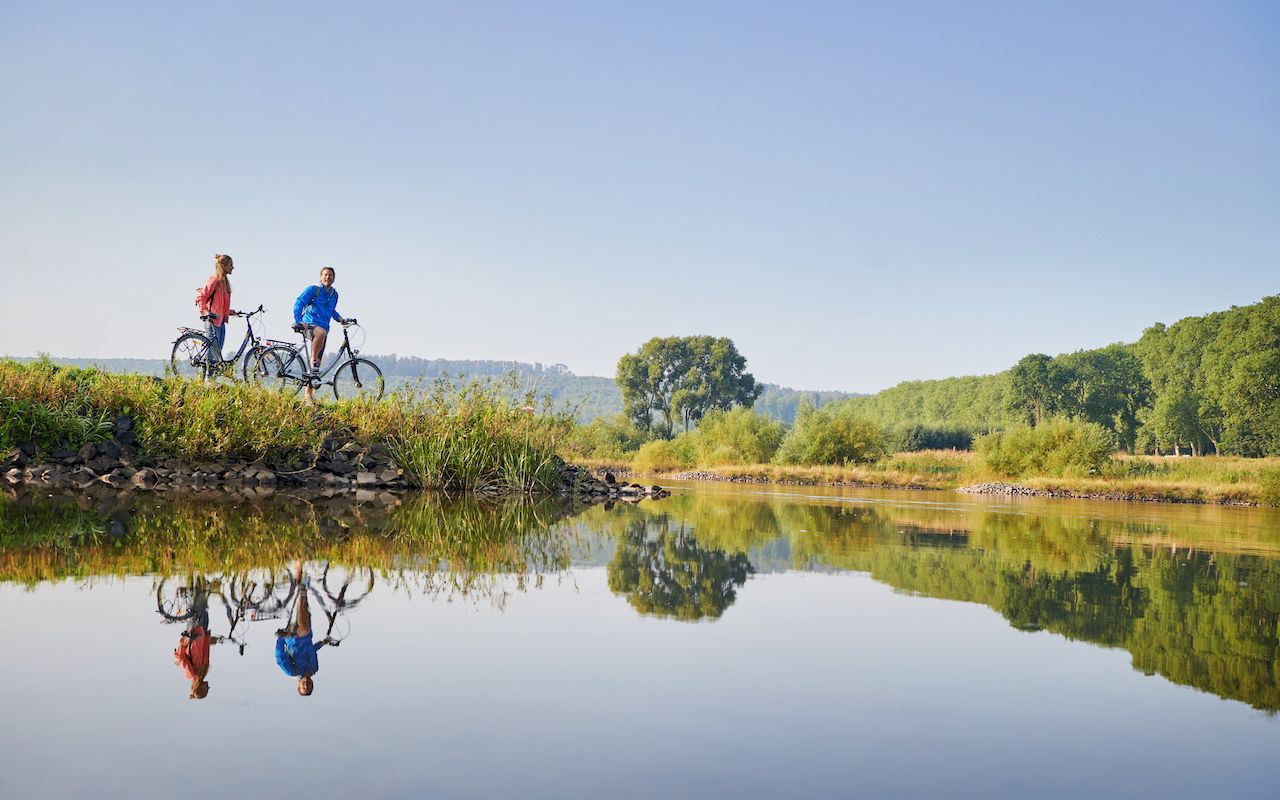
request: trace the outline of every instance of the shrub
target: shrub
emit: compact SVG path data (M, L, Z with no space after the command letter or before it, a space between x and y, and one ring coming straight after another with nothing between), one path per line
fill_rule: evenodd
M633 460L633 467L640 472L670 472L693 467L695 463L695 454L689 446L690 442L688 435L671 440L660 439L643 444Z
M681 437L689 439L685 446L693 451L696 464L702 466L756 464L770 462L780 445L786 428L782 423L762 416L745 407L737 407L726 411L711 411L704 416L696 429Z
M1272 506L1280 506L1280 467L1269 467L1259 470L1260 498L1262 503Z
M966 450L971 449L973 442L973 433L968 430L957 428L932 427L918 424L894 427L887 430L885 436L888 448L892 452L913 452L927 450L944 450L949 449Z
M642 431L625 415L620 414L613 417L599 417L584 425L576 425L569 435L565 448L567 455L586 458L622 460L635 453L647 440L647 435Z
M1115 434L1098 424L1076 419L1052 418L1033 428L1022 426L980 437L975 445L984 466L993 473L1008 477L1039 475L1062 477L1084 477L1100 475L1116 448Z
M844 406L831 406L816 410L811 403L804 403L799 410L795 424L784 438L775 456L777 462L785 464L830 464L837 465L872 462L887 454L887 445L881 429L870 421L857 417Z

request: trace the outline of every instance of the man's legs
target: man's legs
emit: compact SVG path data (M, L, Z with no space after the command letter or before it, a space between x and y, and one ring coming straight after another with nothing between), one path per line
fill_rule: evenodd
M308 602L308 587L304 585L302 578L302 563L296 561L294 565L294 576L297 583L298 597L296 609L297 615L296 636L305 636L311 633L311 621Z
M318 374L325 347L327 333L323 328L313 327L311 331L311 350L309 370ZM304 394L304 399L309 403L313 401L314 390L308 385Z

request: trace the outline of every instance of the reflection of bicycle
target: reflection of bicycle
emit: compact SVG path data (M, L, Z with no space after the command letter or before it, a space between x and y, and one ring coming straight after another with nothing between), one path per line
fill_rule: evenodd
M278 617L287 612L289 604L296 592L296 583L290 580L283 585L276 584L268 575L268 582L262 584L252 576L233 576L228 578L196 576L187 580L168 578L161 579L156 587L157 610L165 624L188 621L207 611L213 598L218 600L224 611L229 627L227 637L210 635L214 642L230 641L236 645L242 656L247 645L245 637L249 621Z
M234 312L246 321L246 333L234 356L226 360L215 340L203 331L187 327L179 327L180 335L173 345L170 364L173 374L189 378L224 378L233 381L236 377L236 364L243 358L242 375L247 381L253 364L259 355L267 349L272 342L259 337L253 326L253 317L265 313L261 304L255 312ZM202 315L200 319L208 321L210 315Z
M350 634L350 622L343 614L356 608L372 591L376 579L371 568L355 568L349 571L341 567L335 568L327 563L320 578L310 582L310 594L325 615L328 622L322 642L336 647ZM343 625L337 625L339 618L343 621Z
M210 630L210 639L214 642L229 641L236 645L240 655L244 654L247 643L245 636L247 628L247 603L242 599L238 601L229 601L219 581L209 581L202 577L195 577L191 585L173 582L169 579L162 579L156 589L157 610L165 624L187 621L207 613L211 598L219 600L225 612L229 627L227 636L216 636Z
M296 395L304 386L316 390L322 386L331 386L336 400L359 398L381 399L384 389L384 379L380 369L372 361L358 356L359 350L351 348L348 329L358 324L356 319L350 318L342 322L343 344L329 366L317 372L311 371L309 349L310 333L314 326L303 326L303 342L299 345L276 343L258 354L251 371L246 370L246 378L267 386ZM332 371L332 378L326 380Z

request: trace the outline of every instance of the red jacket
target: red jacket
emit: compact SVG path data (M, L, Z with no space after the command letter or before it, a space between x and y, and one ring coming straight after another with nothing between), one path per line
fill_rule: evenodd
M197 305L202 315L212 313L217 315L217 319L213 320L214 324L224 324L230 312L230 292L222 284L216 275L210 275L203 288L197 292Z
M174 652L175 664L183 668L185 676L190 680L207 676L210 659L211 639L208 632L202 627L196 627L192 632L192 637L183 636L178 647Z

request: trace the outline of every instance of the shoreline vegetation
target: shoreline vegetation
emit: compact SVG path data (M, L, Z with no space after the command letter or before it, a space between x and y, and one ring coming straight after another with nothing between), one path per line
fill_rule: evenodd
M977 493L1235 505L1280 505L1280 458L1115 456L1110 439L1098 425L1079 420L1047 420L1034 429L1004 431L979 438L973 450L919 450L895 453L880 428L833 407L804 408L791 428L741 407L707 413L698 426L671 439L639 440L622 419L579 425L568 412L532 408L533 397L517 397L501 382L458 385L437 379L429 388L402 389L381 402L354 400L312 408L293 397L251 385L222 385L60 366L47 360L25 363L0 359L0 471L13 484L43 477L27 473L41 459L52 467L42 480L76 488L102 481L116 488L150 488L167 480L180 488L222 483L271 487L277 482L336 490L424 488L499 494L560 494L661 496L650 488L600 482L588 470L679 479L909 489L966 490Z
M221 385L177 378L105 373L96 369L61 367L47 360L24 364L0 359L0 473L9 484L42 483L51 487L83 489L103 482L115 489L138 488L273 490L279 484L331 491L422 488L496 495L576 495L584 498L633 500L664 495L661 488L608 484L563 461L557 447L574 423L568 416L552 412L530 413L526 400L513 402L500 385L435 383L429 390L404 390L381 402L361 399L320 406L308 406L296 397L249 384Z
M875 463L843 466L819 465L742 464L663 469L637 469L632 459L578 459L578 463L594 471L608 470L635 478L807 486L950 491L972 494L1145 502L1158 502L1250 506L1280 506L1280 458L1249 458L1222 456L1115 456L1112 476L1080 477L1029 475L1014 480L989 472L977 452L942 450L898 453Z

